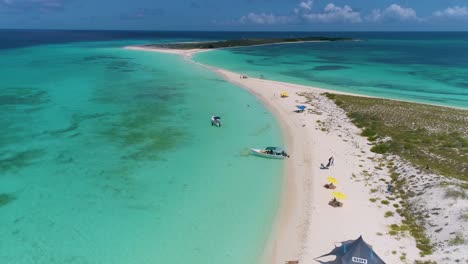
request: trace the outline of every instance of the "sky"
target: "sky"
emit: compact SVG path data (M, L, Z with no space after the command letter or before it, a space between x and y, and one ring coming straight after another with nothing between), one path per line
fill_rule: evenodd
M106 29L129 30L189 30L244 31L432 31L468 31L468 0L331 0L132 0L0 0L0 28L41 29Z

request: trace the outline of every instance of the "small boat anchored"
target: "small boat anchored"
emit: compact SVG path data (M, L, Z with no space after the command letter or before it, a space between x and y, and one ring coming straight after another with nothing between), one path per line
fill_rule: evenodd
M219 116L212 116L211 119L211 125L214 126L221 127L222 124L221 119Z
M282 148L278 147L267 147L264 149L260 149L250 148L250 150L252 153L254 155L267 158L278 159L283 159L286 157L290 157Z

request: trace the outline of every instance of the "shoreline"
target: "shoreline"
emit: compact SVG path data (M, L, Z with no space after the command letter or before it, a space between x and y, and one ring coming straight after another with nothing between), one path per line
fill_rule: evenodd
M300 263L315 263L315 258L331 251L336 243L357 238L362 235L366 242L374 246L376 253L388 263L400 263L402 258L397 253L411 260L420 259L419 252L412 237L395 237L389 235L389 225L402 222L400 215L390 218L384 217L385 211L391 208L370 202L369 182L363 182L364 172L371 172L375 178L390 179L387 168L374 169L380 166L381 156L371 152L367 139L360 136L360 130L351 123L343 110L340 109L331 101L320 94L324 92L362 96L362 95L340 92L314 87L248 77L247 79L240 78L240 74L223 69L195 62L190 58L200 50L169 50L137 47L131 49L178 54L191 62L210 69L228 81L245 89L262 101L268 110L273 114L280 124L287 149L291 156L285 163L284 182L279 206L260 263L277 264L292 260L300 260ZM331 191L324 188L327 176L334 176L339 180L337 191L343 191L348 197L343 208L334 208L328 205L328 201L332 198ZM337 163L329 170L319 170L320 163L326 163L329 156L333 156ZM374 181L377 193L385 196L385 187L382 182ZM298 104L307 105L308 109L305 113L297 113L293 111ZM281 92L287 92L290 96L284 99L280 97ZM311 100L307 99L304 95L310 96Z
M285 161L284 172L283 174L284 182L281 193L280 201L273 224L271 233L267 240L264 252L262 255L260 263L271 264L282 264L287 260L298 260L300 255L300 249L305 242L305 237L307 221L308 209L306 205L307 195L310 192L308 184L302 184L307 181L305 176L311 174L312 170L310 159L307 155L295 155L301 151L301 143L294 139L305 138L307 135L301 131L299 133L292 133L296 125L294 120L289 119L284 115L286 110L268 102L272 99L268 94L258 92L249 85L244 84L243 79L237 78L238 74L222 69L204 65L206 67L210 68L218 74L230 82L241 87L261 100L269 111L273 114L278 121L280 125L288 153L292 154L290 158ZM305 166L300 165L307 159Z
M307 197L305 197L309 191L302 188L308 188L307 184L302 185L306 180L303 176L310 173L312 168L309 166L301 169L307 173L301 172L298 177L288 177L289 174L296 175L295 168L300 167L299 157L295 156L291 156L291 158L287 159L284 168L283 177L284 181L280 195L279 204L273 224L271 232L267 239L263 252L260 257L260 263L265 264L284 264L286 260L298 260L300 256L300 249L305 242L305 237L308 211L305 202ZM289 153L294 153L294 137L291 132L293 129L293 124L286 122L287 118L281 118L282 110L277 108L272 104L267 103L269 99L266 95L257 92L249 86L244 85L238 74L219 68L207 65L201 64L192 60L193 55L200 52L210 51L208 50L181 50L157 48L151 48L130 46L125 49L173 54L181 56L192 63L208 68L224 78L228 81L241 87L261 100L269 111L273 113L281 128L285 146ZM325 89L320 91L325 93Z
M324 93L326 92L331 93L340 94L363 97L389 100L410 103L426 105L448 108L455 109L464 110L468 110L468 108L464 108L459 106L452 106L433 103L423 102L419 102L407 100L391 98L349 92L345 92L321 87L290 83L274 80L274 82L285 85L293 85L299 87L307 88ZM166 48L158 48L139 46L125 46L124 49L154 52L165 53L170 54L179 55L190 61L202 66L207 67L213 69L218 67L206 65L193 61L193 56L198 53L207 52L214 50L225 49L240 48L244 46L224 48L208 49L190 49L186 50ZM291 44L291 43L287 42L282 43L267 44L251 45L255 46ZM294 42L292 43L314 42L331 42L329 41L304 41L300 42ZM363 41L358 39L359 40L349 40L352 41Z

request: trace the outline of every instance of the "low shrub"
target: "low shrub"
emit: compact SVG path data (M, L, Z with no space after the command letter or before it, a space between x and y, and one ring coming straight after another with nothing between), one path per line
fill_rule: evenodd
M388 144L384 143L380 143L380 144L375 145L370 149L372 153L373 152L379 154L383 154L388 152L390 148Z

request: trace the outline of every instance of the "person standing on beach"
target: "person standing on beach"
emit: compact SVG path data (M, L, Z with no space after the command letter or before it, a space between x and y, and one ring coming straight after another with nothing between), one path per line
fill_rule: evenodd
M326 166L327 167L335 165L334 164L334 160L333 156L329 158L328 163Z

